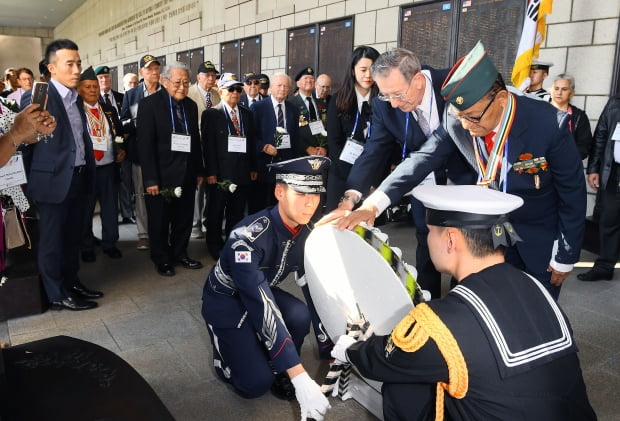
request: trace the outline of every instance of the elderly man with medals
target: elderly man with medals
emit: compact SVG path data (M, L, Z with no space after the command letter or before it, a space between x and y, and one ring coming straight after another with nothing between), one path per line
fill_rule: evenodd
M467 55L457 62L444 82L441 93L450 104L444 122L422 146L398 166L358 210L338 222L339 229L351 228L361 221L372 223L375 217L392 203L396 203L431 172L449 159L459 158L455 154L461 154L470 167L469 183L481 185L517 195L524 200L524 205L511 215L512 222L524 241L506 249L506 260L532 275L546 287L554 298L558 298L561 284L573 269L573 264L578 261L583 237L586 206L585 185L581 160L567 123L570 117L543 102L523 96L517 96L508 91L500 74L479 42ZM334 219L342 214L336 211L324 219ZM462 177L459 184L467 184L466 177Z

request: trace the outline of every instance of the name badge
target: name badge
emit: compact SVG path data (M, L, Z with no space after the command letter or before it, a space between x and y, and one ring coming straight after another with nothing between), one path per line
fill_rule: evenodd
M93 149L99 151L107 151L108 149L108 143L106 137L91 136L92 141L93 145Z
M16 186L27 183L27 179L24 167L23 157L21 152L17 152L10 158L4 166L0 167L0 190Z
M612 137L611 139L615 141L620 141L620 122L618 123L617 123L616 127L612 135Z
M228 152L246 153L247 149L246 146L247 142L245 137L237 136L229 136L228 139Z
M357 158L360 156L364 149L364 145L357 141L351 138L348 138L342 151L339 157L339 159L350 164L354 164Z
M191 152L191 136L184 134L172 133L171 138L171 150L179 152L187 152L187 153Z
M317 120L309 123L310 130L312 135L317 135L324 131L324 127L322 122L321 120Z
M288 134L283 134L281 138L281 141L279 146L277 146L277 149L289 149L291 148L291 144L290 135Z

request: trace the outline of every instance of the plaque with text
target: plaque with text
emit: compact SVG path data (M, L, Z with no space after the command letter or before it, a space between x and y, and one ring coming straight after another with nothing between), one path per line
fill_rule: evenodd
M309 26L293 29L288 31L287 58L287 74L294 79L295 75L303 68L307 66L315 67L316 49L315 51L316 41L316 25Z
M351 53L353 49L353 27L351 18L332 22L319 25L319 67L317 70L317 76L322 73L329 75L332 80L332 94L338 91L342 82L344 76L344 72L349 72L349 61Z

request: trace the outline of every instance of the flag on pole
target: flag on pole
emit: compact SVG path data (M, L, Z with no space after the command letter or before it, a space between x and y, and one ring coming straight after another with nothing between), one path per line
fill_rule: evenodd
M514 66L512 72L511 80L514 86L521 90L525 90L529 85L529 74L530 68L533 58L538 57L540 46L544 39L546 34L546 16L552 12L552 0L527 0L527 9L520 41Z

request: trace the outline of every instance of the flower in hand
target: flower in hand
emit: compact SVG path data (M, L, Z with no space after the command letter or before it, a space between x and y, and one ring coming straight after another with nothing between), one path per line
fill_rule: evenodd
M180 187L177 187L173 188L166 188L162 189L159 193L165 200L169 202L173 199L176 198L180 198L182 194L182 188Z
M327 132L324 130L322 130L319 134L315 135L315 137L317 141L318 147L325 148L327 147Z
M286 128L278 126L277 128L276 126L276 131L274 137L274 145L275 145L277 149L282 144L282 140L284 135L288 134Z
M227 191L231 193L234 193L237 187L237 185L231 182L233 181L227 179L220 182L217 182L218 188L223 189L221 190Z

